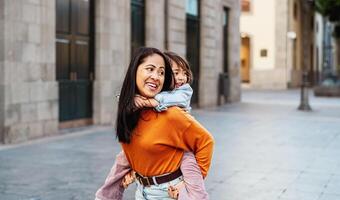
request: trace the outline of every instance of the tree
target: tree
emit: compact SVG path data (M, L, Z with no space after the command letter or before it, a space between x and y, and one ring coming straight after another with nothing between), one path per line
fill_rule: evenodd
M334 36L339 39L340 37L340 0L315 0L315 8L317 12L318 12L325 17L326 17L330 20L329 21L335 23Z

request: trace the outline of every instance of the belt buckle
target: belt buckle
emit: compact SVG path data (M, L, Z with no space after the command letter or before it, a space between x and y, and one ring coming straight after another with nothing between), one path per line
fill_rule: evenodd
M141 184L146 187L150 187L151 185L149 180L148 177L136 176L136 177ZM146 184L148 185L144 185L145 182L142 180L146 180Z
M145 187L150 187L151 185L148 177L146 177L147 183L148 185Z

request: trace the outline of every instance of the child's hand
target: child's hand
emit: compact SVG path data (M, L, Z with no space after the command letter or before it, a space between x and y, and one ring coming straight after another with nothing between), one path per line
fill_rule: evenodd
M152 98L148 98L138 95L136 95L134 99L135 103L135 106L139 109L143 108L144 107L149 107L153 108L157 106L158 106L159 102Z
M122 186L126 189L129 185L135 181L135 173L133 170L131 171L125 175L122 181Z

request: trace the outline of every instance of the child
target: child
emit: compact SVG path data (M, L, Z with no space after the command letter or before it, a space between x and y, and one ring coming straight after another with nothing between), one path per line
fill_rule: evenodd
M193 91L189 84L192 80L192 75L188 63L183 58L172 52L164 52L170 58L172 65L172 69L175 76L175 89L172 91L162 92L151 99L140 96L135 97L135 106L140 109L144 107L152 107L159 112L165 111L169 106L178 106L189 112L191 110L190 105L190 101ZM185 181L175 186L169 186L168 191L169 195L175 199L183 200L188 199L198 199L203 200L208 199L208 195L205 189L202 175L193 153L189 152L185 152L182 159L181 170ZM96 192L96 200L118 200L122 199L124 189L136 179L133 171L131 171L129 164L123 152L121 152L116 156L116 161L110 172L109 176L107 177L104 185Z

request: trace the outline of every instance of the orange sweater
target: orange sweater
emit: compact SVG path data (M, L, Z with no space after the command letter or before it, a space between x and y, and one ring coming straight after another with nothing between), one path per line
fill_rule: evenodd
M136 128L135 129L130 144L121 143L128 160L134 170L144 176L156 176L172 172L179 168L184 151L190 151L194 153L198 164L204 177L207 175L211 162L214 142L213 138L207 130L202 126L188 113L177 107L170 107L168 110L158 113L152 110L146 110L142 112L141 117Z

